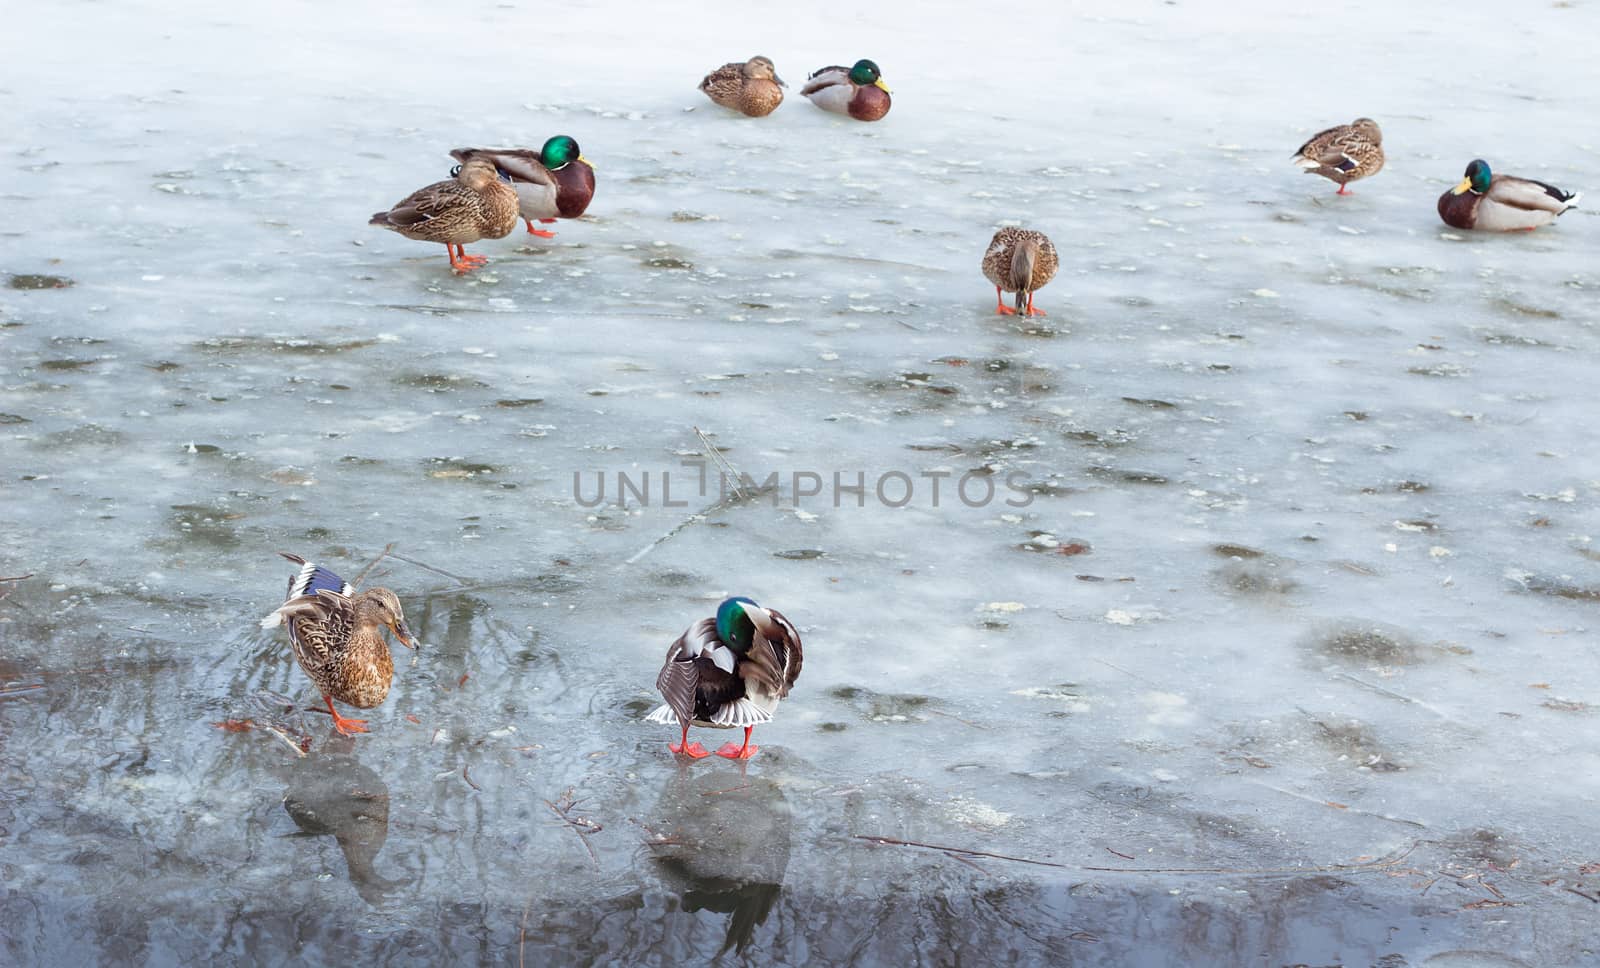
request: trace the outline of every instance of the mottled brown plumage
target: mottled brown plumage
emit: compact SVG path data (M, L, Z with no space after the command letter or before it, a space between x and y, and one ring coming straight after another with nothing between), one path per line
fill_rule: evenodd
M1296 165L1307 172L1329 179L1340 185L1338 194L1349 194L1345 186L1349 183L1375 174L1384 167L1385 157L1381 146L1382 134L1378 124L1370 118L1360 118L1350 124L1333 127L1317 133L1297 150L1294 157Z
M736 62L725 64L704 77L699 87L711 100L720 105L752 117L763 117L771 113L782 103L784 82L776 75L774 62L763 56L757 56L741 64Z
M748 745L750 730L770 720L780 700L788 695L799 676L804 659L799 633L782 614L742 598L723 603L719 615L734 606L734 620L748 621L748 637L720 632L716 618L698 620L671 644L656 684L667 703L646 717L649 721L681 726L684 741L673 750L697 757L707 755L698 745L686 742L689 725L717 728L746 728L745 744L734 755L731 742L718 753L731 758L745 758L757 749Z
M382 629L389 628L401 642L414 649L419 647L405 624L400 602L393 592L379 586L357 594L351 586L332 572L289 553L279 554L302 567L290 581L285 602L261 622L265 628L286 624L294 653L303 670L323 695L334 718L335 727L340 733L366 732L364 721L344 719L333 708L332 699L363 709L377 707L386 697L393 676L393 660Z
M459 273L470 271L486 261L483 257L465 255L463 245L485 238L497 239L509 234L517 222L518 199L513 187L500 179L493 163L480 159L461 166L454 178L425 186L405 198L388 211L374 214L368 223L393 230L409 238L446 244L452 268Z
M1056 250L1049 238L1040 232L1007 226L996 232L981 262L983 275L997 288L997 314L1022 313L1028 315L1047 315L1044 311L1033 306L1033 293L1047 284L1057 271L1059 263ZM1001 299L1001 291L1015 292L1015 309L1006 307Z

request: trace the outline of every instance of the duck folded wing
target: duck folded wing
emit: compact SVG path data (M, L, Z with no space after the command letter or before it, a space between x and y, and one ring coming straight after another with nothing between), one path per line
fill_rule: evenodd
M699 683L699 676L696 660L684 652L684 637L680 636L669 648L666 661L657 679L657 687L680 724L693 722ZM658 722L659 710L649 718Z
M800 636L796 628L781 613L774 609L767 609L768 613L783 632L787 645L784 656L786 666L785 677L786 686L785 695L797 680L803 663L803 653Z
M798 672L798 635L793 633L793 626L774 613L767 609L765 615L751 614L756 630L751 647L737 671L750 687L750 691L780 698L786 696Z
M1345 172L1353 171L1361 165L1358 159L1343 151L1331 151L1321 155L1316 159L1320 166Z
M289 628L291 641L297 653L307 658L327 659L336 647L348 641L356 626L355 606L352 600L336 592L324 589L316 593L286 602L278 611Z
M745 65L738 63L730 63L722 66L704 77L698 88L714 98L721 96L730 98L736 96L743 82Z
M1495 202L1522 209L1546 211L1560 214L1573 206L1576 195L1537 180L1506 176L1496 176L1492 181L1488 195Z
M427 186L404 199L388 212L374 216L374 220L382 218L392 225L404 227L419 225L447 213L459 216L458 206L465 202L477 204L477 194L453 179Z
M487 160L514 182L518 182L556 187L556 183L551 173L540 160L540 152L524 149L493 149L459 148L451 152L452 157L465 164L476 158Z
M823 68L809 75L808 80L801 90L801 95L809 95L828 87L843 84L849 84L849 68L837 65Z

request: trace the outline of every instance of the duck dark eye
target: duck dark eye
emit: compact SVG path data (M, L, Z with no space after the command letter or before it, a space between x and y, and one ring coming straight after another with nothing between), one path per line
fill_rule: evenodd
M451 177L459 177L462 167L461 165L457 165L452 168L450 173Z

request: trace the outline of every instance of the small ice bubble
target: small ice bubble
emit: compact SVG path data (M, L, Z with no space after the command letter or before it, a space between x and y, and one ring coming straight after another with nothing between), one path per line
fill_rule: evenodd
M1124 626L1131 626L1137 621L1137 617L1133 614L1123 610L1113 609L1105 613L1104 620L1109 623Z
M141 281L152 282L156 282L164 280L164 276L159 274L149 274L141 276Z
M1397 544L1390 542L1384 545L1385 551L1392 554L1397 553L1398 549Z
M1266 288L1260 288L1252 291L1252 295L1266 299L1272 299L1279 298L1279 293L1273 290Z
M462 352L469 355L483 355L487 351L481 347L472 346L463 348Z
M1451 556L1453 553L1447 548L1440 546L1433 546L1428 550L1431 558L1440 559Z

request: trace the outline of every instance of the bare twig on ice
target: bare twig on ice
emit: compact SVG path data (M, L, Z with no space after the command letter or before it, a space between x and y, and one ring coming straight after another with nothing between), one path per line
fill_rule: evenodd
M562 794L559 804L548 800L544 801L549 809L567 826L574 831L585 848L594 864L599 867L598 858L587 839L587 835L598 832L604 827L583 817L571 817L571 811L578 805L578 801L573 798L570 789Z
M382 559L390 554L394 545L392 542L384 547L382 552L360 571L355 579L351 583L352 587L359 587L365 579Z

